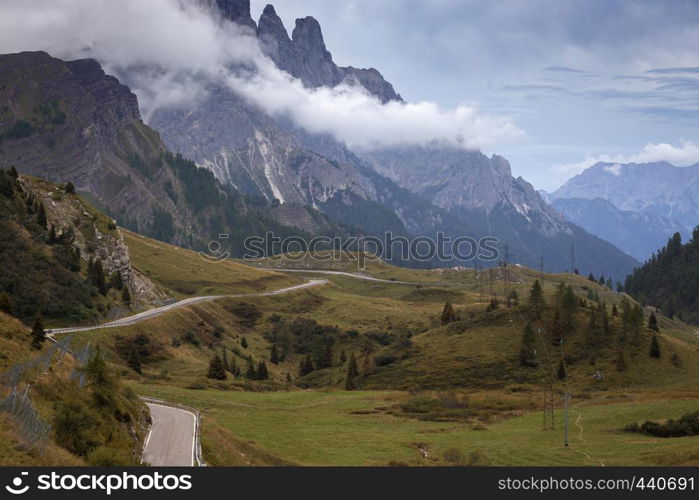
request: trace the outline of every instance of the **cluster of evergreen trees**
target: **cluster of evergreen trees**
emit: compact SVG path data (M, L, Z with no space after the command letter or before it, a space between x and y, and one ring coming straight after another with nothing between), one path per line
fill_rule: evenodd
M657 316L652 312L646 325L643 311L639 304L633 303L626 298L622 299L620 309L614 304L610 313L606 303L600 299L598 293L588 294L588 300L584 300L576 296L571 286L561 283L549 301L545 298L541 284L537 279L529 291L528 305L530 319L524 326L519 354L519 363L523 366L537 367L542 362L539 349L549 350L543 342L560 347L560 353L564 352L564 346L569 339L576 335L585 335L582 339L593 362L601 353L604 348L617 349L617 367L620 371L626 368L625 349L628 344L638 345L642 340L642 335L646 327L654 332L650 344L648 353L651 357L659 358L661 354L657 334L659 330ZM566 379L567 374L565 359L560 358L556 375L560 379ZM586 319L585 324L580 321L581 311ZM555 349L549 352L557 353Z
M78 321L95 316L90 285L80 273L80 253L74 243L75 234L70 227L57 234L56 228L49 225L45 207L42 201L23 189L18 179L17 171L14 167L7 170L0 169L0 292L3 296L4 310L23 320L33 319L39 315L49 318L58 318L71 321Z
M642 266L638 268L626 279L625 290L642 303L650 304L661 309L666 317L672 318L676 316L685 321L693 323L699 323L699 228L694 230L692 239L686 244L682 243L681 235L677 233L668 241L667 245L655 254Z

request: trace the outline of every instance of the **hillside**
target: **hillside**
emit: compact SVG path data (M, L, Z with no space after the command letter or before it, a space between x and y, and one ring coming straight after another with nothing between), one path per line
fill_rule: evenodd
M139 465L141 450L146 431L148 414L146 407L132 391L124 388L116 375L101 364L95 350L86 364L78 363L69 352L61 355L61 349L54 349L50 342L45 342L41 350L31 349L28 329L17 320L0 311L0 405L4 406L0 414L0 466L15 466ZM52 426L46 439L36 439L38 427ZM80 373L85 373L85 386L79 385ZM20 373L19 379L7 375L11 373ZM44 360L35 365L31 363L39 358ZM17 394L27 396L12 396L13 386ZM14 406L6 406L14 398Z
M690 397L692 381L699 377L699 337L683 323L659 316L659 334L646 328L647 316L630 298L575 274L544 275L544 303L540 319L527 299L533 283L543 275L518 266L475 272L471 270L413 271L377 262L363 272L389 281L370 282L343 275L323 275L332 285L273 297L233 298L196 305L127 327L78 333L77 343L97 342L138 392L211 409L204 420L204 451L213 464L279 464L284 462L322 464L377 464L399 459L418 464L444 464L447 444L416 433L415 423L454 430L455 445L475 446L499 463L547 463L543 457L507 459L498 440L496 449L466 432L474 426L492 427L522 425L528 430L534 418L540 425L541 389L551 386L555 394L570 390L576 402L576 411L602 418L596 406L631 395L644 401ZM303 445L303 433L294 432L304 419L311 419L321 433L342 434L347 441L341 453L332 459L324 445L307 448L307 454L292 451ZM599 433L614 420L619 427L638 416L623 405L609 409ZM365 449L357 433L386 432L382 451ZM405 442L426 442L437 455L426 461L416 461L419 449L396 447ZM217 355L229 367L224 380L207 378L211 362ZM535 327L528 352L537 354L522 361L523 334L527 320ZM358 375L352 382L361 392L344 392L351 356L357 361ZM444 326L439 321L447 300L454 306L456 320ZM272 426L290 426L283 437L256 424L262 419ZM661 358L650 357L649 349L654 333L659 341ZM662 418L661 406L642 405L651 417ZM563 328L564 344L552 344L557 323ZM507 306L507 288L517 291L518 305ZM609 448L609 463L630 463ZM491 287L499 302L497 309L489 308ZM339 264L333 269L351 272L351 264ZM134 369L132 350L138 351L138 374ZM676 463L692 459L662 455ZM417 285L399 284L402 279L424 283ZM265 364L265 376L258 377L260 362ZM566 377L559 379L560 365L565 365ZM241 463L239 452L252 458ZM390 419L393 433L383 427ZM167 258L177 258L173 248Z
M640 267L635 270L626 280L625 289L644 303L662 310L664 314L670 317L676 316L685 321L695 324L699 323L699 298L697 286L699 278L699 230L695 230L691 240L682 245L682 236L678 233L668 240L667 244Z

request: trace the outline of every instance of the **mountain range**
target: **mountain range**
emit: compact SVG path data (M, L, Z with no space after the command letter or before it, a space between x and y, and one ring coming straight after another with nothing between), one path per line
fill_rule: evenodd
M633 163L625 164L600 162L574 177L548 196L551 204L567 218L592 233L614 244L629 254L642 261L648 259L656 251L663 247L674 233L678 232L688 240L699 222L699 164L686 167L678 167L666 162L637 164Z
M105 73L96 60L62 61L40 52L0 56L0 93L5 105L0 120L4 141L0 144L0 161L23 172L55 181L71 181L125 226L162 240L201 249L208 240L223 232L234 234L234 254L240 255L242 237L272 230L279 235L360 233L380 235L389 230L398 235L435 237L439 231L451 236L497 236L513 262L537 267L543 258L547 271L570 270L573 264L583 272L595 272L622 279L638 262L560 215L523 178L514 178L506 159L438 144L371 151L354 151L330 135L309 133L284 116L272 116L231 89L211 82L206 98L190 109L159 108L147 116L148 126L142 121L136 96L121 82ZM250 16L249 0L200 0L222 22L238 23L257 37L262 49L278 66L309 88L360 85L380 102L403 102L401 97L377 70L337 66L325 45L319 23L311 17L299 18L290 37L271 4L256 23ZM454 259L420 264L434 266L469 264ZM125 84L137 79L142 67L120 76ZM577 254L574 263L570 258L573 245Z

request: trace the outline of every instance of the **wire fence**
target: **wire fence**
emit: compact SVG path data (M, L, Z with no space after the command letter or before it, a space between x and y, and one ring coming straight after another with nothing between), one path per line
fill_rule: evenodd
M48 349L41 355L31 360L13 365L10 369L0 375L0 388L9 388L9 393L5 398L0 400L0 411L7 413L17 423L19 430L19 436L27 450L36 450L43 454L46 448L52 427L38 415L31 402L29 395L30 384L25 385L24 390L20 390L21 383L32 375L35 375L37 370L43 374L48 372L53 362L60 364L67 352L73 354L77 364L71 373L70 380L78 379L79 387L84 387L85 381L85 373L82 369L89 359L91 352L89 343L82 349L74 353L69 349L73 336L69 336L59 341L54 339Z

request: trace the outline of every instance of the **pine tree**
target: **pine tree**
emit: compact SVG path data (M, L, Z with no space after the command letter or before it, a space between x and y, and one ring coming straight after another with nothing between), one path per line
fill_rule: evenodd
M245 378L252 380L254 380L256 376L257 372L253 361L252 358L249 358L247 364L246 372L245 374Z
M356 389L355 379L357 378L358 374L358 369L356 359L353 352L350 356L345 383L345 390L351 391Z
M70 194L75 194L75 188L72 182L68 182L65 186L65 193Z
M507 306L509 307L518 306L519 304L519 296L516 290L513 289L510 293L507 298Z
M240 344L242 348L247 349L248 347L248 343L246 337L243 337Z
M227 352L225 345L222 348L222 361L224 369L224 370L229 371L229 365L228 361Z
M209 366L208 372L206 376L210 379L219 380L225 380L227 377L226 372L224 368L222 360L217 353L211 360Z
M596 282L596 279L593 273L590 273L588 277L588 280L592 282Z
M11 298L7 292L3 291L0 295L0 311L11 316L14 315L14 304Z
M648 328L657 332L659 332L659 328L657 318L655 312L651 312L648 322Z
M126 286L125 285L122 291L122 300L125 304L130 305L131 303L131 295L128 287Z
M94 284L102 295L106 296L107 292L104 270L102 264L101 259L98 258L94 264Z
M228 371L235 377L241 376L240 375L240 371L237 365L235 356L232 356L229 364Z
M657 337L658 336L654 333L652 337L649 353L650 357L655 358L657 359L661 357L661 352Z
M486 309L486 312L491 312L496 311L499 307L499 302L497 298L498 297L492 296L494 297L491 297L490 301Z
M537 278L532 286L530 291L529 298L529 303L534 313L535 319L540 319L545 303L544 299L543 290L540 283Z
M48 242L51 246L57 242L57 239L55 227L52 223L49 229Z
M123 277L122 279L121 273L117 270L115 270L110 277L109 284L110 287L115 289L118 290L122 290L124 286Z
M139 354L134 346L130 351L127 359L127 363L130 368L140 375L142 373L141 362Z
M326 342L322 357L317 364L319 369L328 368L333 366L333 353L332 346Z
M270 358L270 362L273 364L278 365L279 363L279 355L277 349L275 345L272 345L271 349Z
M31 334L31 346L35 349L41 349L42 344L45 342L46 338L46 333L45 333L41 316L37 316L34 323Z
M255 376L256 381L257 380L265 380L269 379L269 375L267 367L265 362L264 361L260 361L257 368Z
M612 317L618 317L618 309L616 305L617 304L613 304L612 308L612 312L611 313Z
M441 319L441 325L446 325L452 322L456 321L456 316L453 307L450 302L446 302L442 312Z
M8 172L9 172L9 174L12 178L17 179L18 177L18 173L15 166L11 166Z
M617 371L622 372L626 370L627 368L624 349L620 347L617 351L616 364Z
M523 331L522 342L519 359L522 366L538 366L537 353L535 345L535 334L532 325L528 322L527 322Z
M553 345L560 345L563 341L563 326L561 323L561 319L560 312L557 308L554 313L553 321L551 327L551 341Z
M48 223L45 208L43 202L39 202L37 208L37 222L41 227L46 228Z
M301 360L299 368L299 376L303 377L303 376L307 375L313 371L314 371L314 367L313 362L309 354Z
M557 376L559 380L565 380L567 377L567 373L564 361L562 360L561 359L557 372Z

